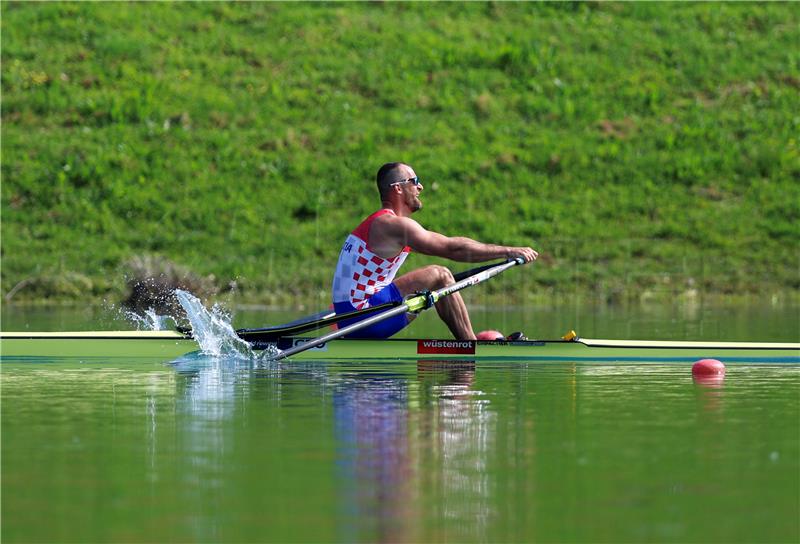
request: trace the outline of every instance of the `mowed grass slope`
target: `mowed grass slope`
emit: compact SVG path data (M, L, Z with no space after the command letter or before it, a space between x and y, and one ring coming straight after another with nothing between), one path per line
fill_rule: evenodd
M497 243L534 245L543 256L526 274L518 295L583 292L607 296L660 292L775 293L800 291L800 113L800 11L792 4L311 3L2 3L2 291L15 299L122 296L127 264L134 256L158 255L214 280L223 291L234 285L244 301L286 301L295 296L324 299L341 242L358 221L378 207L373 175L383 161L411 162L423 180L425 209L415 216L425 227ZM433 262L416 256L408 266Z

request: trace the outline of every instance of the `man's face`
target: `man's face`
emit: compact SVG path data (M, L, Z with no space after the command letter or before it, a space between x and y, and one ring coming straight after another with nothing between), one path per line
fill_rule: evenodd
M422 208L422 203L419 196L423 188L422 184L415 185L411 180L417 176L413 169L408 166L403 166L400 170L401 176L400 180L406 180L406 182L399 185L403 191L404 201L407 206L414 212Z

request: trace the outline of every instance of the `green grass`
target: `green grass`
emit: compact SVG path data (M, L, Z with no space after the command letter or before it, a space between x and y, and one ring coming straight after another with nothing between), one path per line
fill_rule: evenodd
M800 11L792 4L436 3L2 3L2 291L7 294L22 281L12 300L123 296L127 262L139 255L157 255L215 280L222 291L234 286L240 300L269 302L325 298L341 241L360 219L378 207L373 175L381 163L399 159L413 165L425 184L425 209L415 217L428 228L498 243L534 245L543 255L534 269L493 285L500 291L519 281L525 294L590 293L605 297L684 292L773 294L800 291ZM432 262L417 255L407 266Z

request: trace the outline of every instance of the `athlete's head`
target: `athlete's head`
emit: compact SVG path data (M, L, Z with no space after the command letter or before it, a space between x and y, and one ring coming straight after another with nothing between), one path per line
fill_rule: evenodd
M421 208L422 204L419 195L423 188L422 184L414 171L409 165L399 162L385 163L379 170L376 177L377 186L379 191L382 202L390 202L399 198L403 202L407 205L412 212Z

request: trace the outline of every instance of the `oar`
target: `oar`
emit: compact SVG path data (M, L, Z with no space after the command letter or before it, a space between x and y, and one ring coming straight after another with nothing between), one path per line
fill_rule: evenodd
M313 348L332 340L346 335L397 315L409 312L418 313L431 307L442 298L487 280L514 266L526 263L520 256L485 269L451 285L429 293L424 293L410 296L401 305L340 329L285 350L273 357L274 360L280 360Z
M283 337L295 335L305 332L322 328L345 320L386 310L398 306L400 302L387 303L350 312L337 314L332 310L325 311L285 324L262 328L250 329L236 329L237 336L249 342L263 342L273 341Z
M400 302L387 303L350 312L337 314L332 310L326 310L310 316L303 317L289 323L262 328L244 329L238 329L236 332L239 337L248 342L265 342L274 341L280 338L296 335L328 326L350 319L387 310L399 306ZM457 273L453 276L457 282L494 267L498 264L492 263Z

